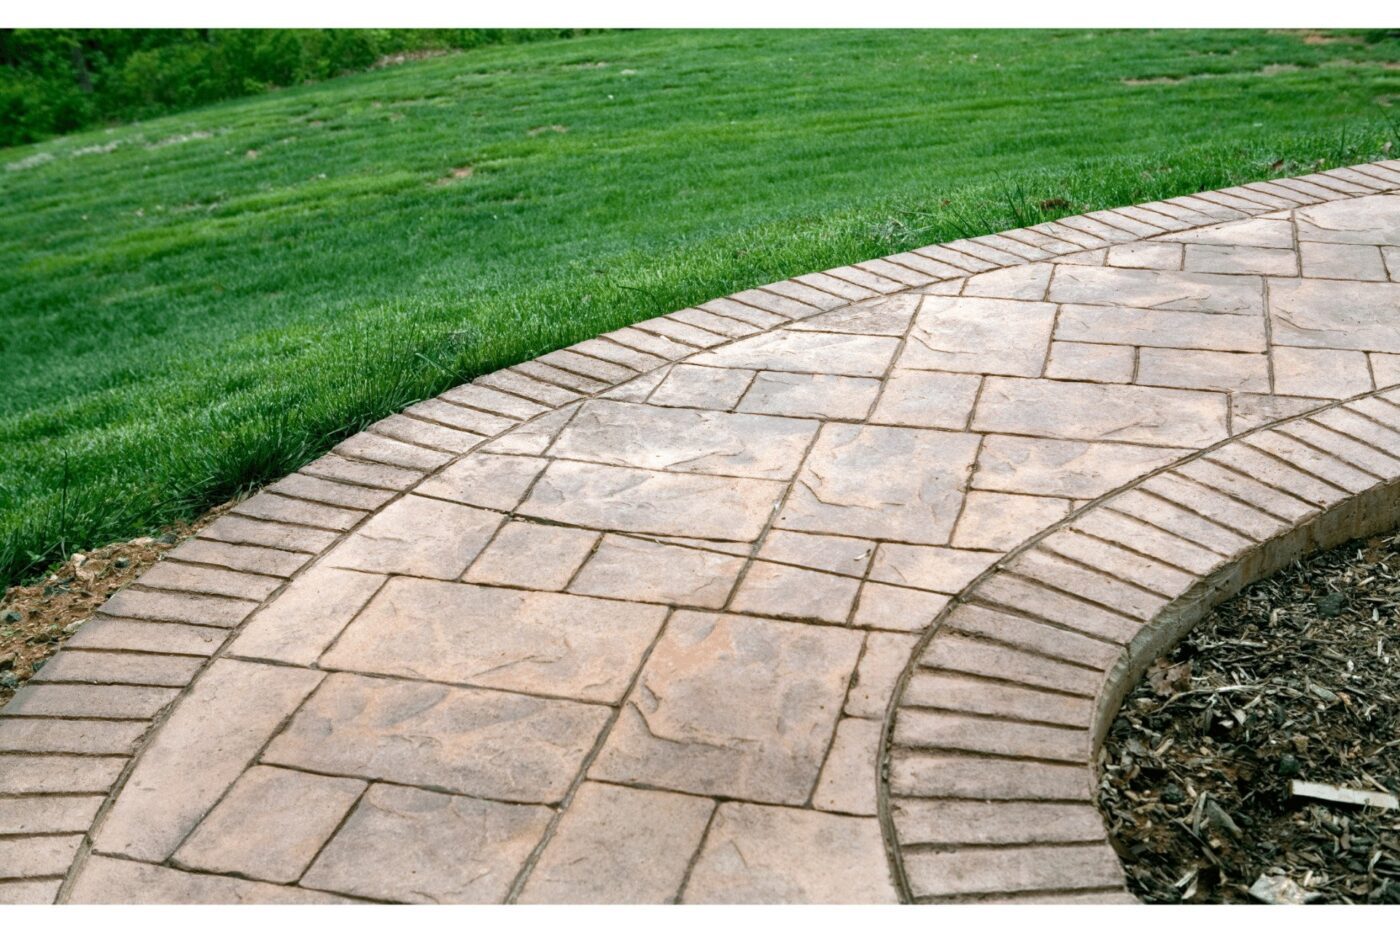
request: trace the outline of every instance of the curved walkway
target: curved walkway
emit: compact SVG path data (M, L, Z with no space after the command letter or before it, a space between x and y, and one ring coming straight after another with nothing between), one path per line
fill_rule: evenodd
M387 419L238 506L109 601L0 716L0 901L890 901L902 898L1127 898L1091 800L1095 735L1127 679L1207 603L1299 549L1392 517L1400 459L1400 365L1400 193L1400 162L1391 161L1070 218L775 283L636 325L479 379Z

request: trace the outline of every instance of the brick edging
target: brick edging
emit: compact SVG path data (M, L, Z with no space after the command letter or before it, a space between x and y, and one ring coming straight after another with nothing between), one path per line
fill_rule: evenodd
M1104 495L1031 537L981 574L947 605L918 642L889 699L877 762L878 809L894 876L903 899L915 901L1133 902L1095 803L1098 752L1123 699L1150 663L1167 652L1215 605L1307 554L1392 528L1400 519L1400 389L1390 386L1251 429L1177 460Z

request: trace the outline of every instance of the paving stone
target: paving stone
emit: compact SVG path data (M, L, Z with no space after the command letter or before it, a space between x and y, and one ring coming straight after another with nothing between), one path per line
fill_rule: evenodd
M520 521L506 523L469 569L464 578L466 582L510 586L538 590L561 590L565 588L598 542L601 536L596 532L579 529Z
M34 674L31 682L56 683L124 684L167 687L185 687L204 662L204 658L150 653L99 651L73 649L59 653L48 661L40 671Z
M129 755L133 753L137 742L147 729L145 722L89 720L43 720L26 717L0 717L0 752L53 753L117 755Z
M1030 263L1003 269L985 272L968 278L962 292L963 296L1013 299L1023 301L1043 301L1054 267L1044 263Z
M61 796L35 796L0 798L0 835L48 834L70 832L83 833L88 830L105 797L99 795L83 796L65 794Z
M1202 244L1188 244L1185 248L1184 266L1189 272L1226 273L1278 276L1293 276L1298 274L1298 256L1292 249L1278 249L1263 247L1233 245L1225 246Z
M1044 368L1055 315L1055 306L1045 303L983 298L962 298L925 296L898 363L900 368L1032 376L1040 374Z
M154 590L134 589L128 586L114 594L100 609L101 613L110 616L152 621L177 622L227 628L232 628L244 620L257 606L257 602L213 596Z
M261 546L311 554L319 552L340 538L337 533L320 529L247 519L225 514L200 531L199 538L228 543Z
M1327 400L1311 398L1298 398L1246 393L1236 393L1231 395L1231 422L1234 434L1238 434L1325 405Z
M552 456L628 467L689 473L706 473L769 479L788 479L793 475L818 426L809 420L630 404L606 400L595 400L586 403L563 431L549 451Z
M1144 347L1139 352L1137 384L1197 389L1215 389L1236 392L1269 392L1269 360L1265 354L1233 353L1205 350L1190 350Z
M1093 777L1088 767L1019 760L993 760L921 750L896 748L891 751L890 774L890 793L895 796L939 797L981 800L1046 800L1072 802L1092 802Z
M877 377L883 375L900 342L890 337L805 332L785 329L747 338L696 356L692 362L703 365L734 368L778 371L827 373L839 375Z
M570 592L611 598L717 609L725 603L745 562L743 558L690 547L682 547L609 534L569 588Z
M421 495L499 511L509 511L516 507L528 489L548 463L536 457L498 455L493 453L476 453L463 458L421 484L415 491Z
M982 381L977 375L922 371L898 368L889 377L870 420L874 423L960 430L966 425Z
M292 883L298 880L367 786L362 781L322 776L259 765L245 772L174 855L175 866L224 874L233 873L271 882Z
M584 376L606 384L614 384L631 378L637 372L631 368L573 352L568 349L561 349L537 358L538 362L578 375ZM673 320L681 320L674 314L670 316Z
M623 401L638 402L646 401L657 387L666 377L673 367L668 364L653 370L646 374L627 381L602 393L599 397Z
M525 420L544 413L549 410L548 406L521 396L498 390L483 384L464 384L442 393L439 398L451 403L519 420ZM564 397L558 401L566 401L573 396L568 393L561 393Z
M167 558L189 562L215 565L231 569L282 577L289 577L302 567L309 558L306 554L255 546L236 545L195 537L187 540L169 553Z
M62 879L51 879L47 880L25 880L0 882L0 905L48 905L54 903L62 883Z
M797 565L855 577L863 576L875 547L871 542L856 538L789 532L774 528L765 538L758 556L770 561Z
M658 472L596 464L558 461L551 463L518 511L523 515L591 527L648 534L675 535L746 541L755 540L765 527L774 504L785 488L783 483L767 480Z
M1393 195L1373 195L1365 197L1316 205L1299 210L1296 215L1299 240L1325 243L1400 245L1400 197Z
M393 579L379 592L320 661L323 667L606 702L618 702L665 616L663 607L624 603L556 593L542 593L414 579Z
M65 875L71 865L83 838L81 834L73 835L14 837L0 838L0 880L36 878Z
M737 301L794 319L798 319L811 315L818 310L833 308L845 303L834 297L791 281L785 281L737 293L729 297Z
M746 322L761 329L769 329L789 321L795 315L779 313L739 301L731 297L717 299L698 305L697 307L715 314ZM797 317L803 316L800 312Z
M405 413L420 419L437 423L447 427L489 437L513 428L521 419L499 416L438 399L430 399L405 408Z
M1132 243L1118 244L1109 249L1106 258L1107 265L1126 268L1178 270L1182 269L1183 257L1183 248L1180 244L1160 241L1143 241Z
M1394 326L1394 309L1400 305L1400 283L1346 282L1318 279L1283 279L1270 284L1270 299L1273 343L1285 346L1400 352L1400 329Z
M1368 354L1375 383L1378 388L1382 388L1393 385L1400 384L1400 354L1392 354L1373 353ZM1397 257L1397 269L1400 269L1400 257Z
M646 373L665 366L667 361L664 357L639 351L607 340L595 338L573 345L570 349L573 353L616 364L638 373ZM624 378L628 378L632 374L627 374Z
M679 892L691 859L698 848L715 807L713 801L686 795L588 782L583 783L525 884L519 899L520 903L617 904L673 902Z
M1389 281L1380 246L1308 242L1300 242L1299 248L1303 277L1371 281Z
M531 803L554 803L561 800L608 717L606 707L478 689L333 673L264 752L263 762L325 773L424 786L482 797Z
M1014 573L1108 607L1125 615L1145 621L1151 620L1168 601L1166 597L1139 587L1095 569L1080 566L1040 548L1034 548L1024 552L1006 565ZM1160 476L1149 482L1160 480Z
M724 411L733 409L755 376L751 371L679 364L672 368L649 398L651 405L704 408Z
M682 359L696 352L696 347L687 343L678 342L665 336L634 327L629 327L601 335L606 339L628 348L670 360Z
M261 610L231 644L230 653L240 657L281 661L306 666L314 663L384 583L384 576L337 569L329 566L316 566L292 582L279 598Z
M1267 349L1263 316L1172 311L1089 305L1064 305L1061 310L1055 332L1055 340L1170 348L1252 352L1262 352Z
M1150 443L1176 447L1202 447L1226 438L1226 397L1212 393L1175 389L1132 386L1108 386L1040 380L1024 380L989 377L983 389L972 423L973 430L1076 440L1108 440Z
M1136 351L1133 347L1107 344L1081 343L1055 339L1051 344L1050 357L1046 372L1047 378L1108 383L1123 383L1132 382L1136 366Z
M1107 841L1102 817L1094 805L1036 802L991 802L956 800L926 800L902 799L892 803L892 814L902 844L910 845L967 846Z
M391 416L369 426L367 432L380 435L424 448L455 454L463 454L473 449L487 439L482 435L458 430L436 423L401 414Z
M599 779L775 803L803 804L814 785L861 646L860 633L828 627L683 611L675 613L647 662L589 776Z
M1033 846L945 851L930 850L907 853L905 866L912 892L916 897L944 897L1026 891L1061 891L1079 888L1122 887L1122 870L1111 846L1100 844L1084 846Z
M228 632L224 629L164 622L143 622L105 617L99 617L88 620L66 643L70 648L101 649L187 655L206 657L212 655L228 637Z
M575 403L534 419L483 446L479 452L513 455L537 456L544 453L557 435L573 416L579 406ZM508 491L510 484L505 484ZM505 464L500 465L504 470Z
M347 458L369 461L424 473L438 468L451 461L453 454L428 448L366 431L355 435L333 448L333 452Z
M759 372L738 406L738 411L807 418L858 420L866 417L880 390L880 381L873 379L823 374Z
M141 583L145 587L225 596L256 601L264 599L283 583L282 578L182 563L165 558L142 574Z
M985 438L973 478L974 487L986 490L1083 499L1102 495L1189 453L1188 449L1141 446L1130 444L1053 440L993 434Z
M947 264L955 268L968 272L980 272L999 267L999 263L989 262L942 245L934 245L916 249L912 251L917 255Z
M959 548L1005 551L1017 546L1028 537L1067 515L1071 509L1067 499L971 490L967 495L963 511L952 539L952 544Z
M492 537L503 518L498 513L420 496L412 495L394 502L377 513L333 550L326 558L327 566L381 573L400 573L448 579L459 578Z
M791 329L797 331L807 330L840 333L903 337L918 307L920 300L918 294L904 294L875 300L830 311L812 316L791 325Z
M1305 349L1280 346L1273 350L1275 392L1288 395L1341 399L1373 389L1371 373L1366 354L1347 350Z
M750 567L734 597L732 608L739 612L839 623L845 623L860 585L858 579L780 564L757 561Z
M901 707L937 709L999 717L1021 721L1067 726L1080 726L1092 718L1094 706L1092 699L1033 687L989 680L975 674L942 670L915 669L898 701Z
M1223 559L1217 554L1170 533L1124 515L1103 509L1095 509L1087 512L1076 519L1072 526L1076 530L1132 549L1170 565L1186 570L1198 576L1204 576L1219 566Z
M97 855L90 858L80 872L67 900L74 904L140 904L219 905L242 904L320 904L345 902L343 898L315 891L236 878L186 872L141 862Z
M875 817L877 812L876 795L876 763L882 723L874 720L846 717L838 723L835 737L813 796L813 806L819 810Z
M851 622L854 626L900 631L921 632L929 626L948 603L946 595L878 583L868 582L862 588Z
M1091 741L1088 729L1055 727L1041 724L998 721L949 712L902 709L895 722L892 740L906 747L1028 758L1075 764L1089 762Z
M1046 299L1054 302L1124 306L1165 311L1201 312L1254 315L1262 311L1262 290L1257 280L1199 272L1184 272L1059 265L1056 271Z
M387 490L405 490L422 479L423 473L416 469L407 469L382 463L348 459L334 453L323 456L302 467L299 472L303 475Z
M844 711L846 715L878 720L883 717L896 681L909 659L917 640L917 636L882 632L871 632L866 636L864 649L852 680Z
M961 503L963 490L978 444L975 435L913 430L901 428L830 423L823 427L776 522L781 528L931 544L946 544ZM906 469L911 462L922 465L918 473ZM888 508L889 503L900 503L899 509Z
M956 594L1000 557L1000 552L963 550L952 548L881 543L876 554L869 578L874 581L924 589L947 594Z
M279 726L320 682L322 675L313 671L219 659L202 675L150 741L94 838L95 851L154 861L166 859L246 767Z
M720 806L682 898L685 903L895 903L897 896L890 880L878 822L874 819L740 803L725 803Z
M67 717L97 717L109 719L149 720L179 695L179 689L115 685L27 684L11 698L5 709L6 716Z
M569 371L532 360L510 367L514 371L535 380L585 395L597 393L609 387L608 382L573 373ZM701 334L706 333L690 328L686 329ZM676 328L684 328L684 325L676 324ZM634 329L649 329L634 326Z

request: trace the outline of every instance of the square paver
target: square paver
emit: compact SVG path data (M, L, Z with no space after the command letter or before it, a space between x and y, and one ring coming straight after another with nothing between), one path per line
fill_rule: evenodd
M925 296L898 363L899 368L1016 375L1040 375L1044 367L1055 316L1053 304L985 298Z
M714 810L715 802L694 796L585 781L579 789L527 881L519 898L520 903L609 904L634 903L669 903L675 899Z
M807 330L840 333L903 337L919 304L919 295L902 294L838 309L809 317L792 325L791 330Z
M882 543L879 547L869 577L874 581L950 594L958 593L1002 555L997 551L960 550L953 548Z
M1046 377L1055 379L1109 383L1124 383L1132 381L1136 363L1136 348L1129 346L1087 343L1077 343L1072 341L1056 340L1051 343L1050 359L1046 371Z
M1251 353L1230 353L1218 351L1145 347L1140 350L1137 382L1142 385L1230 391L1269 392L1268 355Z
M1290 248L1286 249L1233 245L1187 244L1185 248L1185 268L1189 271L1278 276L1296 276L1298 272L1298 261L1296 253Z
M458 578L487 543L503 520L500 513L414 495L410 495L387 506L350 535L328 555L325 562L327 566L383 573L399 573L444 579Z
M1077 441L992 434L987 436L982 446L973 480L973 487L984 490L1081 499L1095 498L1142 475L1188 454L1189 449L1104 442Z
M744 558L698 548L682 547L617 535L608 535L569 588L570 592L619 599L717 609L724 605L745 562Z
M777 520L778 528L933 544L945 544L956 517L979 441L974 434L830 423L824 426ZM914 463L921 465L919 470L908 469Z
M868 581L862 588L851 624L858 627L909 632L922 632L930 626L949 601L949 596L934 592Z
M566 594L535 592L397 577L385 586L321 661L323 667L606 702L619 701L646 648L659 629L666 612L661 606L622 603Z
M1025 301L1043 301L1054 267L1045 263L1027 263L971 276L967 279L961 293L965 296L1013 299Z
M825 374L758 372L738 407L740 411L797 417L851 420L863 419L868 413L880 389L880 382L876 379Z
M599 532L513 520L503 526L496 536L471 566L464 579L469 582L519 587L538 590L561 590L568 584L600 538Z
M859 587L859 580L853 577L836 575L787 565L758 561L749 569L731 605L735 611L800 619L811 619L834 623L845 623Z
M843 575L859 577L863 575L874 550L873 543L861 539L826 535L798 533L773 528L765 538L758 556L764 560L796 565Z
M967 501L952 542L956 547L1008 551L1029 537L1069 514L1071 504L1067 499L974 491L967 494Z
M813 805L819 810L867 816L876 816L877 755L882 725L878 720L855 718L841 720L813 797Z
M230 653L241 657L276 660L306 666L313 664L383 584L388 577L316 565L291 583L283 593L255 615L233 642Z
M753 379L753 371L679 364L674 366L651 394L649 401L654 405L729 410L737 403Z
M644 669L590 775L603 780L770 802L801 804L813 788L861 646L860 633L832 627L683 611L675 613Z
M553 813L550 809L446 795L413 788L376 785L367 794L305 876L304 886L364 897L402 902L455 904L503 902L519 870L543 834Z
M844 711L846 715L881 721L884 715L896 682L911 657L918 639L917 635L882 632L870 632L866 637L866 642L851 685Z
M1262 311L1262 289L1259 281L1236 276L1205 273L1130 269L1087 266L1058 265L1048 293L1048 301L1081 304L1119 305L1144 309L1256 315Z
M1299 247L1303 276L1309 278L1321 278L1375 281L1388 281L1388 276L1380 247L1370 245L1338 244L1311 242L1300 242Z
M500 455L494 453L478 452L465 457L423 482L415 491L427 496L500 511L509 511L517 505L530 485L544 468L547 461L533 457ZM526 425L510 436L529 431L533 425Z
M889 377L870 421L879 424L959 430L964 428L972 409L981 380L978 375L922 371L899 368Z
M1340 399L1368 391L1373 387L1370 367L1365 353L1345 350L1309 349L1280 346L1274 349L1273 356L1275 384L1274 389L1278 394L1285 395Z
M1347 349L1400 353L1400 327L1396 326L1395 308L1400 307L1400 284L1388 283L1337 281L1322 279L1284 279L1272 283L1270 289L1270 306L1272 318L1272 339L1275 344L1308 348Z

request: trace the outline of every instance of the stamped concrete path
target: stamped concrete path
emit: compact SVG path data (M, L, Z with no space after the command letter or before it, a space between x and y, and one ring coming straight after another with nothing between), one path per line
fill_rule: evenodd
M1130 900L1092 800L1097 737L1128 680L1213 601L1302 551L1394 521L1399 460L1400 334L1400 162L1391 161L1092 214L798 277L638 324L461 386L381 422L235 508L111 599L0 716L0 901L864 902L965 899Z

